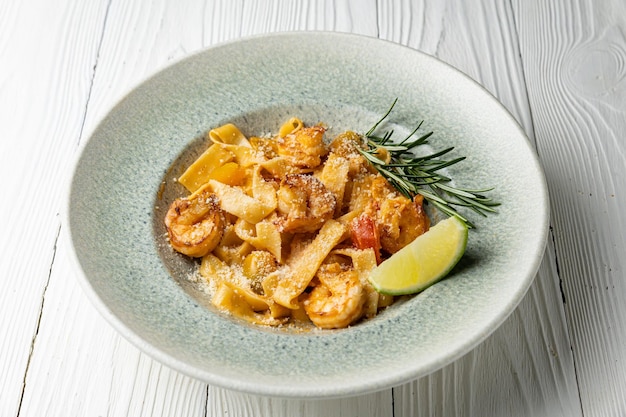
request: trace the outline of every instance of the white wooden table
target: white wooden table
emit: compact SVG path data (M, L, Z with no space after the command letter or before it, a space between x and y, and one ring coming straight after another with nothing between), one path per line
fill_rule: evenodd
M394 0L152 0L1 0L0 5L0 175L2 179L0 215L0 416L378 416L626 416L626 133L626 3L622 0L484 0ZM116 333L89 304L68 261L68 244L62 237L66 227L60 212L77 147L123 93L172 61L210 45L248 35L287 30L326 30L357 33L398 42L434 55L467 73L499 98L524 127L545 169L552 204L550 237L541 268L530 291L508 320L475 350L433 374L392 389L359 397L318 402L257 397L225 390L190 379L152 360Z

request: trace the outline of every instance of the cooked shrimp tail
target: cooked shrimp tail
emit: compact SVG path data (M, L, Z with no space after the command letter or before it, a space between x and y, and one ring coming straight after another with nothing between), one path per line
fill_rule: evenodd
M342 270L338 263L322 265L317 275L320 284L313 288L304 301L304 308L311 321L318 327L327 329L336 328L345 328L362 317L365 299L363 286L356 271L352 270Z
M170 243L174 250L191 257L201 257L212 251L218 244L222 236L225 225L224 216L219 206L216 196L207 191L203 191L190 198L179 198L172 203L165 217L165 223Z
M320 229L325 222L332 218L337 203L333 194L316 177L306 174L289 174L281 183L277 195L278 199L279 225L282 232L313 232Z

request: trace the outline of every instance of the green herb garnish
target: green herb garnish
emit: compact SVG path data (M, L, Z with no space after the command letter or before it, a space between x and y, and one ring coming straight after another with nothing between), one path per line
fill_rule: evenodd
M410 134L400 142L391 141L393 130L385 132L382 137L375 134L378 127L390 114L397 101L397 98L385 114L364 136L367 142L367 148L359 148L360 153L400 192L412 200L417 194L421 195L430 203L448 215L457 217L470 228L476 227L468 219L456 210L460 207L465 207L483 216L496 211L493 207L500 205L484 194L494 189L492 188L473 190L450 185L452 180L438 171L462 161L466 158L460 157L452 159L440 158L452 151L455 147L450 147L426 156L418 156L413 152L418 146L426 144L433 132L427 133L418 137L417 133L423 122L420 122Z

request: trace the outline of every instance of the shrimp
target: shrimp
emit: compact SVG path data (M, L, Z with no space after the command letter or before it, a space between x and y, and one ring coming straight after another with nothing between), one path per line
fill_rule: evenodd
M324 223L333 217L337 202L332 192L327 189L320 180L310 174L289 174L283 179L277 192L279 217L276 224L281 232L303 233L308 232L313 232L321 228Z
M352 178L360 173L369 172L375 172L375 168L362 156L358 149L367 146L362 136L352 131L347 131L340 134L333 139L329 146L329 151L348 160L349 164L349 174Z
M313 323L318 327L327 329L336 328L345 328L362 317L365 299L363 286L356 271L352 270L343 270L339 263L323 264L316 276L320 282L305 298L303 304L305 311Z
M349 210L364 213L375 220L381 247L387 253L394 254L409 243L429 229L430 221L423 207L423 197L418 195L412 200L402 195L383 177L379 173L373 174L368 173L356 177L353 186ZM359 242L355 241L358 247Z
M324 142L323 138L326 128L319 126L314 126L299 129L278 139L278 155L287 157L291 160L293 164L301 168L315 168L321 164L321 158L327 154L328 150Z
M382 201L381 203L377 221L380 226L380 242L383 249L391 254L395 253L411 242L420 235L424 233L429 229L430 221L423 207L423 196L417 195L413 201L403 196L399 196Z
M171 246L177 251L191 257L202 257L214 249L221 239L225 226L224 216L219 206L217 197L206 190L190 198L179 198L172 203L165 217L165 223Z

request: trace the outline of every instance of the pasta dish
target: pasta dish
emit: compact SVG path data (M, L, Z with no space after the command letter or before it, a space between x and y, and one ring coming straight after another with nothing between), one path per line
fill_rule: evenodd
M173 201L164 219L170 245L176 251L187 256L200 259L198 273L211 289L211 302L216 308L256 324L272 326L313 324L320 328L343 328L375 315L394 301L393 297L378 293L368 281L368 274L378 264L398 251L429 229L430 223L420 195L410 199L398 192L359 151L365 144L362 136L348 130L327 141L326 129L323 125L305 126L300 119L292 118L281 126L276 134L246 137L234 124L227 124L209 131L210 145L177 180L189 194Z

